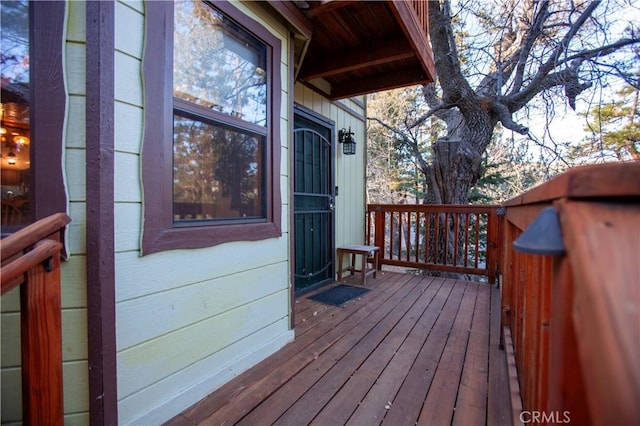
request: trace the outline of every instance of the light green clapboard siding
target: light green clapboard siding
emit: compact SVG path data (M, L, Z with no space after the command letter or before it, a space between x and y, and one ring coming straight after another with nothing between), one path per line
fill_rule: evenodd
M214 316L220 316L230 311L237 310L248 304L284 290L281 280L282 275L286 273L286 264L281 262L269 266L243 271L239 273L179 287L165 292L153 294L146 297L132 299L118 304L117 314L118 320L128 324L127 328L119 328L117 332L118 349L121 351L140 343L204 321ZM237 291L238 283L255 283L255 285L245 285L243 291ZM228 343L221 339L218 344ZM208 341L202 344L209 345Z
M115 31L114 42L114 47L117 52L121 52L134 58L141 58L143 49L144 27L144 8L142 4L135 4L131 2L117 2L115 5L115 15L117 22L116 28L121 29L120 25L126 23L126 27L127 31Z
M142 207L141 203L121 203L115 203L114 212L115 228L119 231L115 234L115 251L121 253L128 252L133 252L136 257L138 256L139 245L140 241L140 219L142 212Z
M87 363L85 359L81 361L71 361L63 362L64 409L65 411L65 425L67 422L67 416L74 414L77 415L87 412L88 408L88 384ZM2 422L21 422L21 371L19 367L13 367L11 368L3 368L0 374L1 390L3 396L1 404L2 416ZM5 393L7 395L16 395L11 398L4 398Z
M72 308L79 308L86 307L86 287L84 277L86 275L85 270L84 256L73 256L63 263L61 280L64 284L62 290L61 304L63 309ZM19 289L14 289L0 298L0 310L2 314L19 312L20 308L19 293ZM7 349L3 346L3 351Z
M114 108L114 132L115 136L114 138L115 150L122 153L138 154L141 150L141 146L143 131L141 124L143 120L144 109L140 106L132 105L118 101L116 101Z
M167 419L167 413L179 413L194 403L194 395L205 395L229 381L244 371L250 366L254 365L264 359L267 354L272 354L293 338L293 331L282 334L282 329L288 325L288 318L284 318L255 332L238 341L234 345L223 349L181 370L177 373L166 377L147 387L144 391L132 394L119 402L119 411L120 419L130 419L145 411L144 419L134 424L160 424ZM189 392L176 393L176 389L180 389L186 383L193 383ZM171 400L167 400L167 395L175 395Z
M66 148L81 149L85 149L86 133L86 99L83 93L82 95L69 95L67 107L68 111L67 122L67 128L74 131L67 132L65 142Z
M237 8L261 23L282 40L282 110L279 124L281 131L281 152L280 187L282 194L282 237L256 242L235 242L204 249L167 251L141 257L139 251L143 219L142 197L144 192L140 177L140 169L144 110L141 75L144 23L144 8L139 3L116 6L116 31L127 30L116 38L116 94L115 221L119 420L121 424L158 424L185 409L237 374L274 352L293 337L288 327L289 300L288 223L288 142L290 106L288 60L288 30L275 20L265 17L262 5L235 3Z
M150 385L222 350L233 345L247 336L254 333L268 325L285 319L289 296L287 290L282 290L261 299L192 324L120 352L118 358L118 371L128 371L126 375L120 375L118 383L118 394L121 399Z
M86 310L85 217L85 114L85 6L84 2L68 2L65 32L64 63L67 98L67 111L65 120L64 147L62 166L67 189L69 204L67 212L72 219L67 235L67 248L70 258L61 264L62 284L62 308L63 366L65 425L88 425L87 323ZM2 384L1 401L2 408L1 419L3 424L21 424L21 389L19 335L19 290L15 289L1 298L2 356L1 380Z
M114 180L114 199L116 203L126 202L127 203L141 203L142 199L142 189L139 185L135 185L141 172L139 155L123 152L116 151L114 163L116 168Z
M209 249L168 251L142 257L136 252L116 253L116 299L118 304L134 298L142 298L153 294L165 292L180 287L220 277L229 276L243 271L263 268L273 264L282 263L288 247L288 242L285 236L280 238L254 242L235 242L213 247ZM281 286L287 287L286 276ZM238 283L238 291L242 291L242 283Z
M86 360L87 356L87 350L86 309L64 309L62 313L62 328L68 330L63 336L62 349L63 361L71 361ZM12 348L20 348L20 314L17 312L4 315L2 319L1 330L3 337L3 347ZM2 365L9 368L20 366L20 350L3 350L1 355ZM71 327L78 324L82 326Z

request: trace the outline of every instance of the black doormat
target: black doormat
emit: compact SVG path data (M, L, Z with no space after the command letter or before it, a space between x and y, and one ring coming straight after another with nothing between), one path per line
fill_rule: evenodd
M339 285L309 297L310 299L334 306L342 306L347 302L369 291L369 289L361 287L357 287L346 285Z

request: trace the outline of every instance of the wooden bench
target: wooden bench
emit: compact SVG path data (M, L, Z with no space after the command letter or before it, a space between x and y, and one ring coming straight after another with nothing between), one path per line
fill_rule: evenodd
M379 264L379 247L363 245L346 245L340 247L337 249L338 259L338 281L342 280L342 274L345 270L343 267L343 257L346 253L351 255L350 266L345 269L350 271L353 276L356 272L360 272L362 274L361 279L361 284L366 286L366 276L372 274L375 279ZM355 269L355 255L361 255L361 269ZM373 258L373 268L367 268L367 262L369 258Z

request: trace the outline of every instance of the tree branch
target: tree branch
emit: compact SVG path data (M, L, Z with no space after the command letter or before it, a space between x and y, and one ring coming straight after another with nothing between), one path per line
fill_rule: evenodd
M453 104L446 104L442 103L442 104L432 109L418 118L412 123L407 125L407 130L411 130L416 127L421 125L430 117L441 111L446 111L456 106Z
M520 50L515 72L514 85L511 93L517 93L522 87L527 60L536 40L542 33L542 28L544 23L548 16L549 1L545 1L540 4L540 8L534 19L532 24L528 29L522 48Z
M538 70L536 74L527 87L520 91L509 96L511 101L509 106L511 111L515 111L511 105L524 105L521 99L532 99L540 90L538 89L542 82L553 69L558 65L558 61L562 54L568 47L571 40L577 33L601 2L602 1L598 0L587 4L586 8L579 16L575 23L573 23L563 38L558 44L549 58Z
M429 13L429 31L433 48L436 72L438 76L445 76L448 78L440 78L440 82L443 92L443 102L455 104L461 98L466 97L470 98L475 97L475 94L462 74L451 23L450 10L450 1L443 1L441 2L431 2L428 9Z
M506 129L512 130L518 133L523 135L527 135L529 131L528 128L515 122L512 118L511 114L508 108L503 104L499 102L491 102L491 108L494 113Z
M590 59L607 55L612 53L623 47L634 44L640 43L640 38L635 37L633 38L629 38L621 39L614 43L601 47L583 51L569 56L558 62L558 66L559 65L570 62L577 59Z

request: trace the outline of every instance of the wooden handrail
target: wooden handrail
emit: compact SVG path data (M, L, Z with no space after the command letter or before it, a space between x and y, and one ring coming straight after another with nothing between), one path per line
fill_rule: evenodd
M380 246L380 264L399 266L418 269L466 274L487 275L490 282L494 282L498 272L499 226L496 206L389 204L369 204L367 208L368 215L366 236L368 245Z
M35 244L35 243L61 231L71 220L69 216L64 213L57 213L38 221L26 227L21 229L1 240L1 259L3 262L7 259Z
M637 255L640 213L640 162L599 165L576 168L505 203L502 294L503 326L512 338L524 411L545 414L543 424L569 420L577 424L640 424L640 367L637 362L640 357L640 293L637 288L640 271ZM526 254L514 251L512 244L532 222L540 211L547 206L554 206L559 215L566 255L554 257Z
M0 248L2 263L0 270L2 295L20 285L21 315L21 354L23 423L27 425L64 425L62 357L60 262L63 245L60 241L62 230L71 221L66 214L61 213L50 216L24 228L0 241Z
M2 267L1 288L1 294L3 295L21 283L14 278L19 277L29 270L38 266L44 262L59 254L63 247L60 242L52 240L42 240L34 245L34 249L26 253L10 263Z

